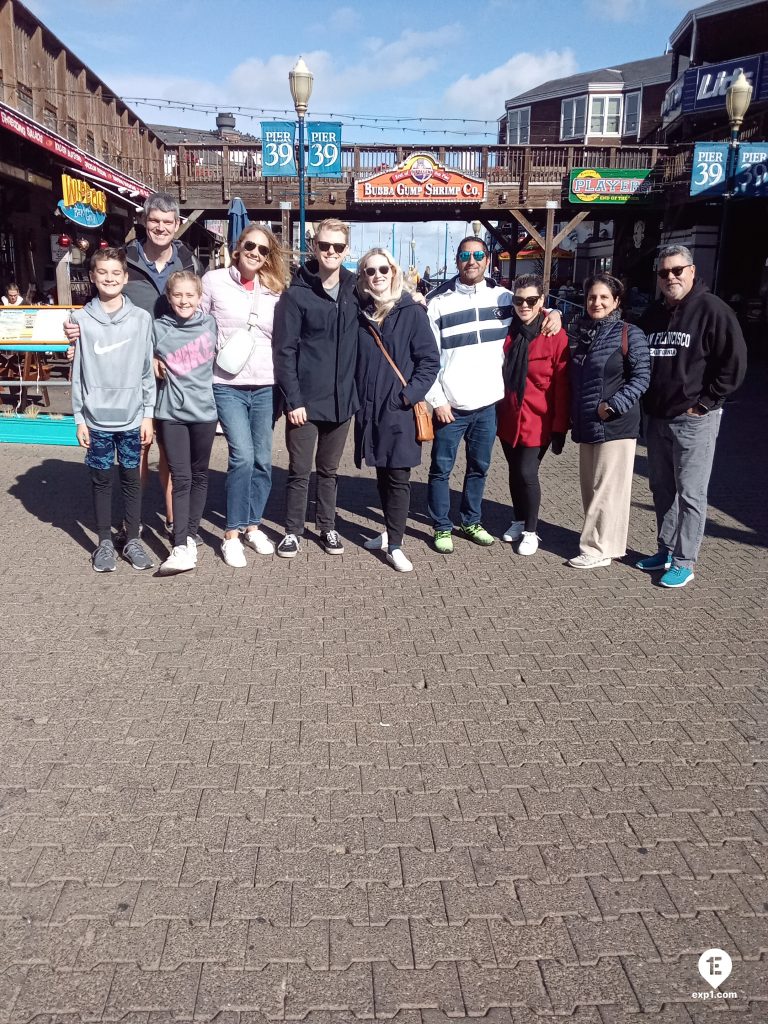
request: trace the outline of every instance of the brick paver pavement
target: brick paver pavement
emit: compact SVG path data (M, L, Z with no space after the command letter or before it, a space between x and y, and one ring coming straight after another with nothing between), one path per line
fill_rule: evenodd
M399 576L360 546L361 526L380 523L373 473L356 474L348 460L340 489L340 529L348 544L343 558L327 557L311 538L294 562L252 556L247 570L231 570L206 546L195 574L165 580L121 568L106 578L90 572L91 519L81 455L76 450L5 446L0 471L2 670L0 721L0 1021L26 1022L214 1020L227 1024L288 1020L338 1024L367 1019L423 1024L482 1017L491 1024L531 1024L543 1018L599 1024L646 1020L659 1024L759 1024L768 1018L764 722L766 556L765 367L759 368L725 417L712 493L712 516L695 585L668 593L625 563L588 574L565 567L580 525L575 446L545 460L542 553L525 560L500 543L485 551L458 540L454 557L439 556L426 545L424 468L417 477L408 547L417 571ZM697 958L708 947L721 947L734 959L726 999L703 1001ZM653 550L652 515L640 449L630 539L632 555ZM503 461L498 451L488 492L487 523L498 536L509 522ZM220 536L225 443L216 443L207 541ZM286 451L278 430L271 525L280 520ZM158 528L158 491L147 498L149 526Z

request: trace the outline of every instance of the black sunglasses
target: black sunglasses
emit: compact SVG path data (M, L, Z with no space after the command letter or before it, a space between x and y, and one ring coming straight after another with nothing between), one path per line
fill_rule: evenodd
M269 247L262 244L251 241L246 241L242 243L241 249L250 252L257 250L262 257L265 257L269 255L270 251Z
M679 279L681 277L684 270L691 265L682 265L658 270L657 274L659 278L666 280L672 276Z
M366 267L364 273L371 279L377 272L381 275L388 275L390 272L390 267L388 264L377 267Z
M325 241L316 241L317 248L322 252L328 252L332 249L337 254L342 254L347 247L346 243L333 243Z
M457 258L462 262L468 262L472 256L477 263L478 263L487 258L487 253L482 250L476 250L474 251L459 251Z
M524 297L515 295L513 298L513 304L517 307L527 306L529 308L534 308L537 303L541 300L542 296Z

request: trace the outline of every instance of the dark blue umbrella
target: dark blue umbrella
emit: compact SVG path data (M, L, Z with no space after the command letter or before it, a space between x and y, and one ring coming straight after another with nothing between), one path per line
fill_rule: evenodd
M230 251L233 250L238 238L251 222L244 204L239 197L234 197L229 204L227 213L228 217L228 230L227 241Z

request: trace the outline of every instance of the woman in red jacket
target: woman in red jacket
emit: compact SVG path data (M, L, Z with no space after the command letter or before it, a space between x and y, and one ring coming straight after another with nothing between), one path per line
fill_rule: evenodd
M532 555L538 550L539 540L536 532L541 496L539 465L550 443L554 454L561 454L569 424L568 341L564 329L549 337L540 333L545 314L542 277L524 274L514 281L514 315L504 347L504 367L505 396L499 404L497 432L509 467L509 482L514 518L502 539L509 543L519 542L517 554Z

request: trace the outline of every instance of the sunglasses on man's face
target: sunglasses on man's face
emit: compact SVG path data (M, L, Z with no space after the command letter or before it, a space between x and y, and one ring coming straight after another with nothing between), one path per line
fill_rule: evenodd
M268 256L270 251L269 247L253 241L246 241L242 243L242 249L249 252L253 252L254 250L258 250L258 253L263 257Z
M462 262L467 263L472 257L478 263L484 260L487 256L486 252L481 250L474 251L460 251L458 254L458 259Z
M333 243L325 241L317 241L316 246L321 252L326 253L332 249L336 254L342 254L347 247L346 243Z
M390 265L383 265L378 267L366 267L364 273L370 278L374 277L377 274L385 276L390 273Z
M664 269L659 269L657 273L659 278L663 280L668 280L673 274L674 277L679 279L682 275L684 270L692 265L682 265Z
M513 298L513 304L517 307L521 307L524 305L532 309L540 300L542 296L537 296L527 297L515 295Z

